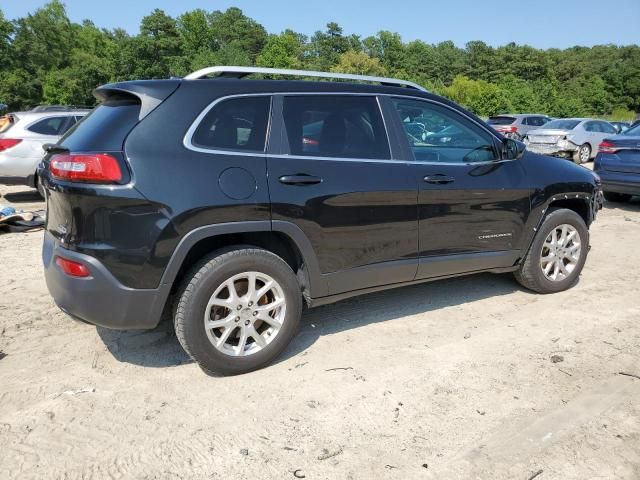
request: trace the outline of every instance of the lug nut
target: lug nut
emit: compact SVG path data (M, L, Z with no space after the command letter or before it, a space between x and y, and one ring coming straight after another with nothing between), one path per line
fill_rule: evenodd
M258 311L254 311L253 314L253 316L257 316L258 315Z
M238 322L240 321L240 317L239 316L235 318L235 321Z
M251 300L248 304L249 307L253 305L253 303Z
M245 321L245 326L248 326L250 323L250 321L248 320Z
M242 308L241 304L240 306L239 304L237 307L237 310L241 310Z

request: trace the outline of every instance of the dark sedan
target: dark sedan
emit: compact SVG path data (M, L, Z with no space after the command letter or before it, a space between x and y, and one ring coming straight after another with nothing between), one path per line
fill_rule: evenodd
M634 195L640 196L640 125L637 125L624 133L607 138L599 146L598 153L594 162L594 171L601 177L604 194L606 199L612 201L628 201Z

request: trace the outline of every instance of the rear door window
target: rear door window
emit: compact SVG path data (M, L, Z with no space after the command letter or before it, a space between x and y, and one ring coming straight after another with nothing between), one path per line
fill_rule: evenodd
M250 96L227 99L213 106L198 125L191 139L192 145L199 148L260 152L264 152L266 147L266 139L270 113L271 96Z
M283 113L290 154L304 156L315 156L339 158L390 159L390 152L387 137L377 100L374 96L322 95L310 95L306 96L284 96Z
M48 117L36 122L28 127L27 130L38 134L54 136L61 135L68 120L69 116L57 116L53 117Z

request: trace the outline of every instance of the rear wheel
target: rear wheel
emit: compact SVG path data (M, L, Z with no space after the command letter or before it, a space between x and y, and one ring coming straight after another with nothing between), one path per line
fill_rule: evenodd
M535 238L531 247L515 276L519 283L525 287L539 293L552 293L565 290L572 286L579 276L586 260L589 242L589 233L585 223L581 216L569 209L558 209L550 212L545 219Z
M183 283L174 317L174 323L177 337L184 349L206 372L228 375L246 373L266 366L282 352L296 334L302 309L302 297L295 275L287 263L273 253L258 248L243 248L218 252L205 258L194 267Z
M587 163L591 156L591 148L589 144L585 143L578 148L574 153L573 158L575 163L582 164Z
M632 195L628 194L619 193L613 192L603 192L604 196L607 201L616 202L628 202L632 197Z

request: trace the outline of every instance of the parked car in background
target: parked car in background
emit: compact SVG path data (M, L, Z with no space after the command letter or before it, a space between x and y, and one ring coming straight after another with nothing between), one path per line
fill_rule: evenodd
M528 132L539 128L553 119L545 115L537 114L505 114L490 117L486 122L496 130L504 135L504 136L518 140L522 140Z
M616 121L612 121L608 123L611 123L617 131L619 133L625 133L630 127L631 129L631 122Z
M38 171L47 190L48 211L43 253L46 283L55 301L65 312L91 323L117 329L154 329L165 310L173 314L176 336L187 352L208 372L239 374L265 366L281 353L297 332L303 303L311 307L370 292L467 273L512 271L521 285L543 294L569 289L579 277L589 249L589 227L599 209L601 193L596 175L588 169L526 151L523 143L503 137L471 113L413 83L402 80L331 73L239 67L209 67L180 79L126 82L99 87L94 94L103 102L79 126L50 148ZM348 79L354 83L242 79L249 74Z
M618 134L616 128L608 122L601 120L586 118L571 118L567 119L557 119L545 124L544 128L530 131L525 137L524 141L529 150L537 153L570 159L577 163L586 163L596 155L598 146L606 137Z
M599 150L594 162L594 171L600 176L603 190L606 199L612 201L628 201L633 195L640 195L640 125L638 125L622 134L609 137L599 144Z
M5 123L0 129L0 184L22 184L39 189L39 180L36 174L37 167L44 156L43 144L56 143L60 138L66 132L82 118L87 115L88 110L70 110L64 111L33 111L12 113L6 116Z

